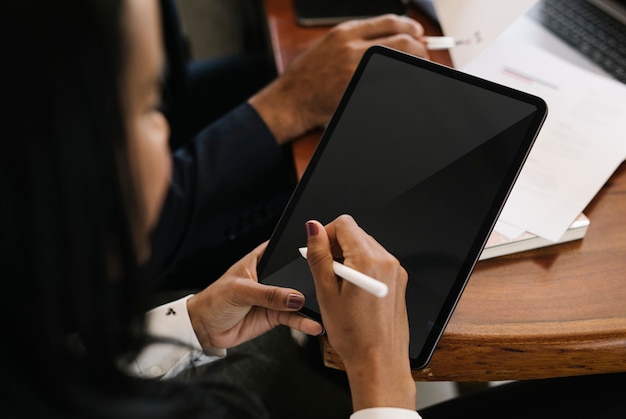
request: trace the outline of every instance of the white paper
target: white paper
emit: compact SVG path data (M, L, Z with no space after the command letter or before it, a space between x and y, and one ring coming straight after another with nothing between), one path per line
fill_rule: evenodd
M522 229L506 222L500 217L497 221L494 227L494 231L500 234L509 239L513 239L518 237L524 233L525 231Z
M450 50L451 59L455 68L462 68L476 57L508 27L510 23L523 14L538 1L536 0L517 0L513 1L499 0L433 0L434 5L443 34L464 41L465 43Z
M544 98L548 105L548 116L524 167L500 216L503 221L553 241L557 241L593 198L619 165L626 157L626 86L616 81L580 68L525 42L496 42L463 70L467 72Z

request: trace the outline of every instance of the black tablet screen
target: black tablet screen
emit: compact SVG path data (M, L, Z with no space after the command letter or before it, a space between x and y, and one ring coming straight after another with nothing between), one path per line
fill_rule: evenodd
M510 190L546 115L546 105L541 99L491 83L436 64L381 47L375 47L367 51L322 138L272 237L259 266L259 277L262 282L296 288L306 295L304 314L320 319L312 278L306 261L299 255L298 248L306 245L305 222L311 218L326 223L345 213L352 215L358 224L398 258L409 274L406 298L410 325L410 355L413 368L421 368L427 363L459 298Z

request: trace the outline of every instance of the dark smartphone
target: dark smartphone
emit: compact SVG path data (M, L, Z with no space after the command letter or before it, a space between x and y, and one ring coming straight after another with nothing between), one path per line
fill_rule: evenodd
M400 0L294 0L294 7L297 20L300 25L307 26L333 25L346 20L365 18L391 13L402 15L406 13L406 5L404 1Z

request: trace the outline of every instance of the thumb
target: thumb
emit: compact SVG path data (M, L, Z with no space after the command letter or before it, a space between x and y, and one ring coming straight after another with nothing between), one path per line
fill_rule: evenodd
M305 301L304 295L300 292L294 289L275 286L249 281L243 281L239 283L240 286L236 293L240 305L256 306L278 311L295 311L301 309Z
M337 286L337 280L332 268L333 260L329 238L326 229L317 221L311 220L306 223L307 243L307 260L313 276L315 284L317 290L324 292L334 285Z

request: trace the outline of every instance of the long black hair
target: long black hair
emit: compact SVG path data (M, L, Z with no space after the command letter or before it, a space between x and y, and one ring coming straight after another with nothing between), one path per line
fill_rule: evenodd
M7 366L2 379L0 416L14 408L21 416L114 417L225 417L245 415L217 398L204 386L135 379L124 374L119 364L137 353L144 341L142 312L146 307L142 297L149 289L148 273L139 268L133 244L133 227L140 217L126 158L126 139L119 92L126 50L122 15L124 11L123 0L5 0L0 18L4 33L2 37L4 100L9 109L0 128L3 133L0 151L0 258L2 337L0 357Z

